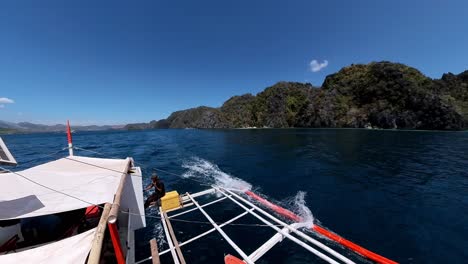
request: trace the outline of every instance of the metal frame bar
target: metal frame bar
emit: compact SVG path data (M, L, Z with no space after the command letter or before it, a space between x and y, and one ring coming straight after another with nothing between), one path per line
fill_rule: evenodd
M284 237L281 233L277 233L273 236L266 242L256 250L252 253L251 253L249 257L253 260L256 261L269 251L272 248L277 244L281 242L284 238ZM288 233L291 231L286 227L282 229L283 231Z
M171 253L175 264L180 264L179 260L175 251L172 240L165 222L164 216L162 208L158 208L160 209L161 220L164 230L169 247L171 249Z
M224 190L241 201L256 209L259 212L271 219L277 223L286 227L292 232L304 239L319 247L328 253L348 264L354 264L356 263L352 261L329 247L298 230L288 225L284 222L278 219L259 207L231 191L226 189L222 188Z
M309 242L347 264L356 264L344 256L299 230L298 229L307 226L303 223L296 223L289 225L227 188L212 186L213 188L190 195L189 193L184 194L181 198L183 202L195 205L195 208L170 216L164 215L160 208L163 226L166 236L168 242L169 248L159 253L159 256L171 252L175 264L180 264L175 251L176 247L180 250L181 247L201 238L217 230L231 246L241 255L245 262L250 264L255 262L277 244L285 238L289 239L300 246L324 260L330 263L335 264L340 263L335 260L307 244ZM276 231L276 234L248 256L237 246L221 228L248 214L250 214L262 222ZM194 237L179 244L178 247L174 245L167 228L165 221L178 216L197 210L198 208L214 227ZM230 200L245 210L245 211L233 218L221 224L216 223L203 208L222 201L226 199ZM223 197L201 205L193 198L213 193L220 193ZM264 216L272 220L275 224L256 213L253 211L257 211ZM137 264L150 260L152 257L138 261ZM292 234L299 236L299 238L292 236ZM298 239L303 238L305 241ZM282 229L277 226L282 226Z
M192 198L197 198L197 197L209 194L216 192L215 188L211 188L209 189L192 194L191 193ZM182 195L181 194L181 198L183 202L190 201L190 199L189 198L184 195L186 194Z
M196 208L193 208L183 212L169 216L168 217L169 219L172 218L183 215L190 212L197 210L198 208L194 207ZM223 197L221 198L208 203L201 205L202 208L210 205L224 200L228 198L227 197Z
M163 211L163 213L164 219L168 228L169 234L171 235L172 241L174 245L178 258L179 256L179 262L180 260L181 264L186 264L186 262L181 250L177 239L173 230L172 225L169 219L168 218L167 214Z
M204 232L199 235L181 243L178 245L181 247L187 244L205 236L217 230L215 229L217 228L213 228L206 231ZM223 227L231 223L244 216L248 214L248 212L246 211L237 216L219 225L221 227ZM159 254L162 255L167 253L171 250L169 249L163 251ZM253 210L255 209L251 209L249 210Z
M329 263L335 264L339 264L338 262L332 259L326 255L315 249L310 246L302 241L293 236L288 233L284 232L276 226L269 222L265 219L254 212L250 212L250 215L251 214L261 221L274 229L274 230L288 238L297 244L298 244L312 253L316 255ZM232 201L239 205L239 206L245 210L247 210L247 207L234 199L235 198L229 197ZM219 189L218 190L219 192L225 195L226 195L224 192Z
M243 252L219 226L219 225L214 222L214 221L208 214L198 203L189 193L186 194L195 205L205 216L217 230L232 247L241 255L245 262L249 263L250 264L254 264L254 262ZM248 211L247 207L245 210ZM229 197L227 197L231 199L233 198ZM252 212L250 211L250 213L254 213Z

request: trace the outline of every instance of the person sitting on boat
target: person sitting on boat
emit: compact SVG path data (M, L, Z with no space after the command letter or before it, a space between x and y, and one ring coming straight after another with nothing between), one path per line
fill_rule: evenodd
M159 178L156 173L153 173L151 178L152 182L152 183L148 185L145 189L145 191L146 191L150 190L153 186L155 188L155 192L148 197L144 205L145 209L147 208L154 203L159 205L160 203L160 199L165 196L165 188L164 184Z

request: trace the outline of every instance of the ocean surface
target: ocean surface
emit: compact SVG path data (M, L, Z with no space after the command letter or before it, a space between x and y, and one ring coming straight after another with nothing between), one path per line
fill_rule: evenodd
M319 222L324 226L350 240L388 258L403 263L466 263L468 256L468 132L391 131L346 129L194 130L196 129L125 132L79 132L73 135L75 146L98 152L108 157L133 157L144 170L144 182L148 183L152 167L173 173L159 173L166 185L166 190L177 190L181 193L199 191L214 183L232 187L249 187L268 198L304 216ZM2 136L21 165L14 169L20 170L64 156L66 152L50 154L66 147L66 135L62 133L15 135ZM183 248L187 263L223 263L223 255L234 252L218 233L212 234ZM257 263L325 263L285 239L269 253ZM249 254L274 233L269 227L253 226L228 226L223 229ZM147 228L137 232L137 260L150 256L149 239L158 237L160 250L167 248L155 210L150 208L147 212ZM217 222L222 222L242 212L240 208L226 200L205 208ZM172 221L178 239L183 241L211 228L209 224ZM322 238L317 238L355 260L364 261L360 257ZM200 213L183 215L179 219L206 221ZM235 223L259 224L253 217L245 217ZM77 155L103 156L83 151L75 151ZM168 263L168 254L162 257L163 263Z

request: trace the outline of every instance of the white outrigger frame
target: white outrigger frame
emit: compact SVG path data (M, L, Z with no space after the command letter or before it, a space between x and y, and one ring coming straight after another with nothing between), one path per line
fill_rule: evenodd
M300 230L303 228L310 228L310 223L298 223L288 224L269 213L238 194L234 191L220 186L211 186L212 188L204 191L192 194L186 193L181 195L182 207L164 212L159 208L162 224L169 248L159 253L158 257L170 252L175 264L185 264L185 260L181 254L181 247L199 239L215 231L219 233L242 258L245 262L250 264L254 263L285 238L287 238L298 245L327 262L335 264L342 263L352 264L356 263ZM249 255L242 250L221 228L231 223L248 214L252 215L263 223L277 232L273 236L256 250ZM175 237L172 230L168 226L170 219L197 210L199 210L213 226L211 229L183 242L174 241ZM221 224L216 223L211 217L203 208L210 205L220 202L227 199L231 200L245 211ZM200 205L195 198L207 195L210 194L218 194L222 197L201 205ZM173 212L190 206L194 206L194 208L168 216L167 213ZM154 257L149 257L135 263L138 264L152 259Z

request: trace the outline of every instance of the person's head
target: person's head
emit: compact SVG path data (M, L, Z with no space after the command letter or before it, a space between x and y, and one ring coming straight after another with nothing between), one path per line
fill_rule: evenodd
M159 181L159 178L155 172L153 172L151 179L153 183L154 181L154 183Z

